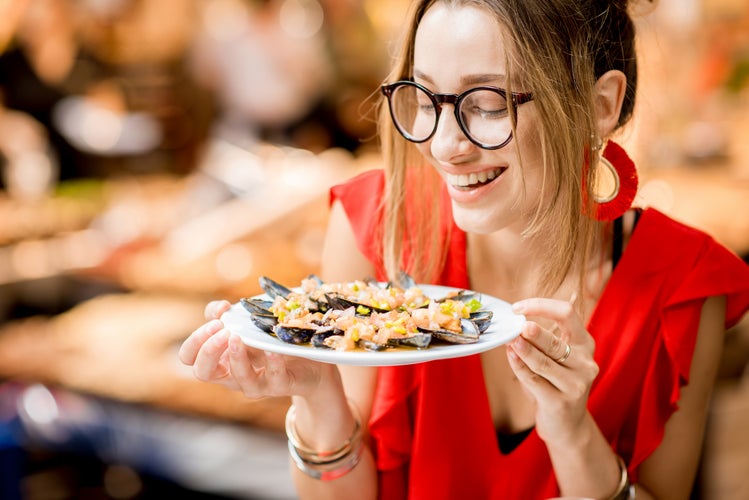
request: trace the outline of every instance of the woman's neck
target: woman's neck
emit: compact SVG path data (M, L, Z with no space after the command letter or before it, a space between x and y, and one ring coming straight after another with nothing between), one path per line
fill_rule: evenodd
M499 297L509 302L541 295L544 283L543 250L539 245L550 243L542 240L536 242L508 228L489 234L467 234L467 263L471 287L479 291ZM586 263L583 283L586 295L592 294L597 296L608 277L606 252L593 252L593 261ZM572 265L563 281L552 293L543 295L563 300L575 300L580 292L581 265Z

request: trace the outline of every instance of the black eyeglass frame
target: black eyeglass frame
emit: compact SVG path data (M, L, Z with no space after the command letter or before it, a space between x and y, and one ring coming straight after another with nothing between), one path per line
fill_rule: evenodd
M513 138L512 131L505 141L497 145L487 145L478 141L470 134L459 113L460 105L464 99L474 92L486 90L495 92L499 94L516 109L520 105L533 100L533 94L529 92L509 92L511 99L507 99L508 91L499 87L489 86L481 86L472 88L460 94L434 93L424 86L411 80L399 80L399 81L381 85L381 91L388 101L388 106L393 123L400 134L406 139L414 143L422 143L431 139L437 129L442 108L442 104L452 104L456 120L462 132L471 142L483 149L490 150L500 149L508 144ZM425 139L416 139L401 128L395 116L391 99L396 89L405 85L413 86L424 92L430 99L434 106L436 111L434 127Z

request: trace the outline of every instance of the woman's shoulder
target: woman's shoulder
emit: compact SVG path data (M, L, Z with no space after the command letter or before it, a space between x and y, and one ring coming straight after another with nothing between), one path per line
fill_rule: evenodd
M330 203L336 200L340 200L345 206L349 201L376 200L378 203L383 194L385 181L384 170L380 169L374 169L358 173L344 181L331 187L330 192Z
M381 233L382 211L382 201L385 179L383 170L369 170L357 174L345 181L330 188L329 201L330 205L339 202L350 225L355 243L361 253L372 263L379 267L380 260L379 255Z
M727 322L731 324L739 319L749 306L749 265L731 250L716 240L707 232L677 220L655 209L650 208L643 211L633 236L627 249L631 279L640 284L653 283L665 299L666 307L719 295L728 296Z
M671 267L677 263L691 260L707 251L716 250L726 254L729 261L745 265L735 253L716 240L708 232L678 220L654 208L644 208L640 217L632 241L637 243L632 246L635 252L654 265L665 264Z

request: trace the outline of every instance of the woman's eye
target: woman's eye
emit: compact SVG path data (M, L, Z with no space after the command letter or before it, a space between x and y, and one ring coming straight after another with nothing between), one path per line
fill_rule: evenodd
M505 117L507 114L507 108L494 109L490 108L486 108L478 106L473 106L470 112L479 116L484 119L496 119Z

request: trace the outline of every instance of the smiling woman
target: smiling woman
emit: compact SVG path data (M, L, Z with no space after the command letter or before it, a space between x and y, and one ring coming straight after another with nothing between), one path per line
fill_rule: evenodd
M559 2L540 0L415 0L400 52L382 90L380 129L386 168L365 172L331 189L331 215L323 254L322 279L333 283L372 277L385 282L406 271L419 282L474 290L507 301L512 313L526 318L517 338L478 353L398 366L338 366L242 343L224 301L208 303L205 322L183 344L179 356L203 380L224 384L251 397L291 395L293 403L287 430L296 486L302 498L464 498L541 499L560 496L609 499L688 498L700 454L707 405L718 366L724 330L738 322L749 308L749 267L709 235L675 221L656 210L630 206L637 179L632 159L609 138L632 116L637 79L634 31L627 0ZM613 195L600 194L599 170L615 174Z

